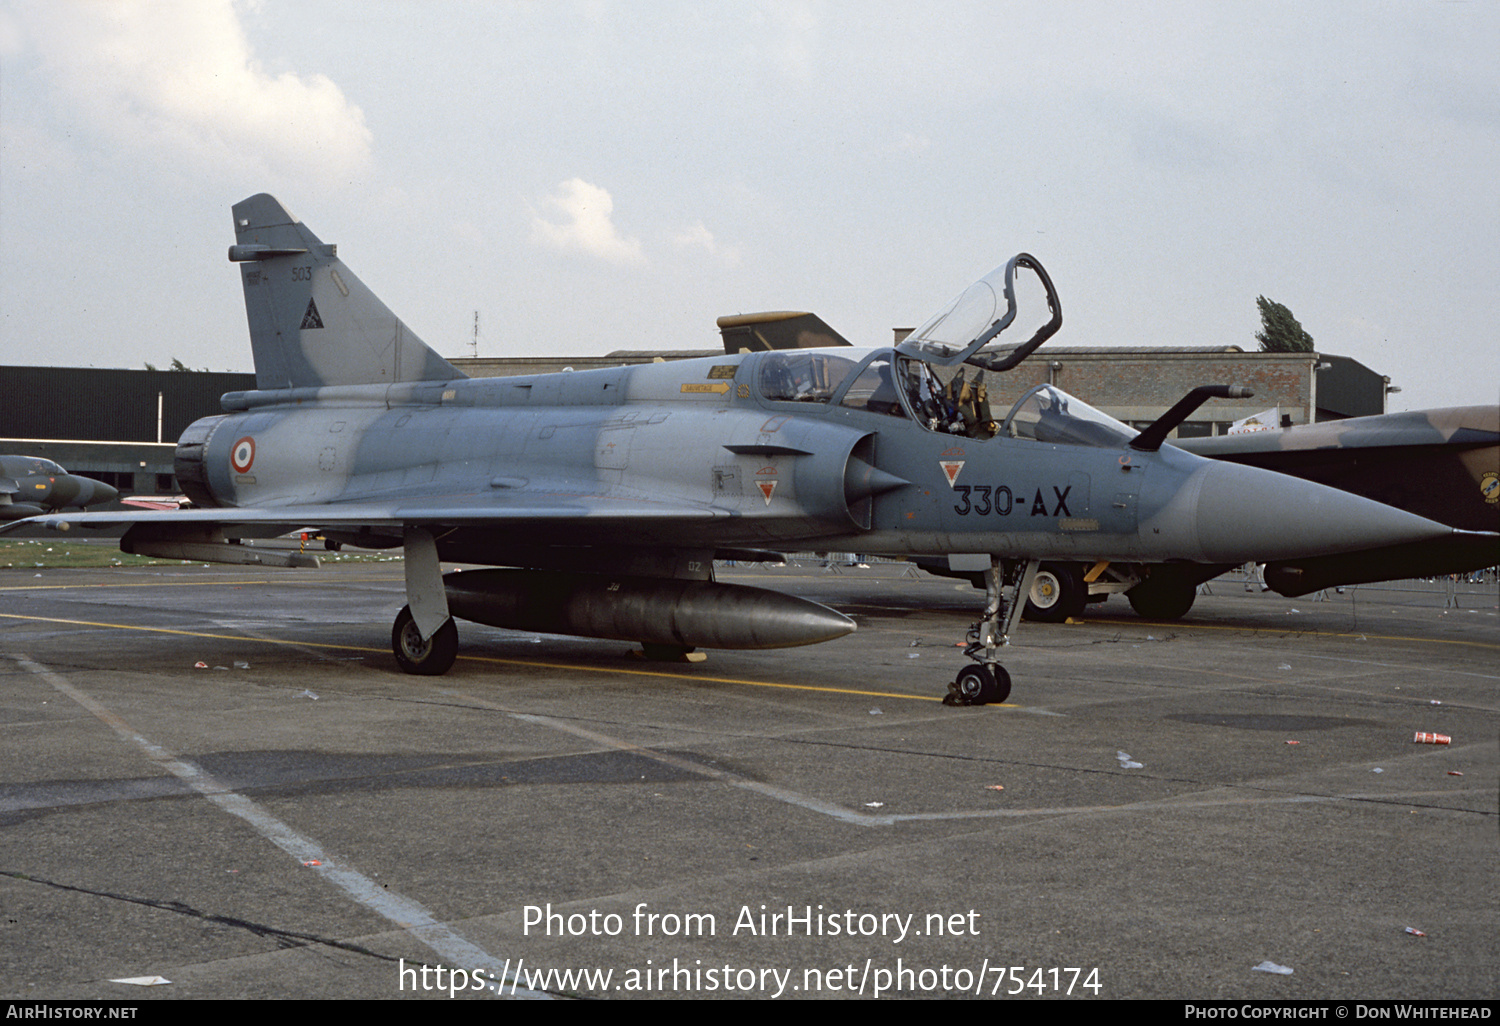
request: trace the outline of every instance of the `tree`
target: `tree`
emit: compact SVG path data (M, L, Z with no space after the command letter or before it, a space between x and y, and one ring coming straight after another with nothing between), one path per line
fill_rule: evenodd
M1254 336L1261 344L1261 352L1314 352L1313 338L1308 334L1286 306L1270 300L1263 296L1258 296L1256 301L1262 321L1262 330Z

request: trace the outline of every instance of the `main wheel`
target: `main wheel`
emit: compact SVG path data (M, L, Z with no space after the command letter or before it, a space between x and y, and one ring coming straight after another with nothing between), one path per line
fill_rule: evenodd
M1010 693L1011 683L1007 670L997 664L993 664L993 673L990 667L982 664L970 664L959 671L953 689L963 704L978 705L1004 701Z
M1088 597L1088 585L1084 582L1082 567L1075 564L1046 562L1039 567L1023 609L1023 617L1030 621L1058 623L1082 613Z
M642 642L641 652L646 660L664 662L684 662L694 651L694 647L668 644Z
M395 620L392 631L392 649L399 666L405 673L435 676L445 674L456 661L458 638L456 624L451 617L429 638L424 641L408 607L402 609Z
M1148 579L1125 593L1136 613L1143 618L1157 620L1175 620L1181 618L1191 609L1196 597L1196 586L1186 581L1168 578L1164 579Z

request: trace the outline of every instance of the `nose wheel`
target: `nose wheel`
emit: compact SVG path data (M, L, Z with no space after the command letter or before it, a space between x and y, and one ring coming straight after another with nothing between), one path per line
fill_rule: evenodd
M1005 701L1011 690L1011 681L1008 673L1001 665L976 663L967 666L960 670L955 680L950 686L950 694L944 699L946 705L979 705Z
M989 571L985 574L986 588L985 618L969 627L964 654L975 662L962 668L950 685L943 704L952 705L979 705L1005 701L1012 691L1009 673L998 662L998 650L1009 643L1009 635L1014 629L1024 602L1036 578L1040 561L1006 560L993 556Z

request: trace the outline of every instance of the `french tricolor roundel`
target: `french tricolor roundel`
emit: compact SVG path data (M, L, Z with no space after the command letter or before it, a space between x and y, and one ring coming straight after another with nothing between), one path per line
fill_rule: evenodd
M246 436L236 441L231 452L231 464L234 470L239 473L248 473L253 463L255 455L255 443L253 437Z

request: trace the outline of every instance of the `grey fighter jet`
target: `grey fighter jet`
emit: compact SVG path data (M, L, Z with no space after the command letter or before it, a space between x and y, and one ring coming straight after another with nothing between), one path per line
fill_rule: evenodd
M0 455L0 521L14 521L61 509L86 507L112 501L118 498L118 491L111 486L87 477L70 474L56 462L38 457L14 455Z
M314 526L335 544L404 550L407 602L392 626L393 654L406 673L444 674L458 653L455 617L510 628L642 642L647 655L680 657L696 648L774 648L824 641L853 631L853 621L831 609L790 595L714 582L713 560L795 549L931 555L986 574L988 601L949 693L953 702L1001 701L1011 688L998 657L1041 560L1219 564L1351 551L1447 535L1452 528L1330 488L1157 445L1056 388L1039 387L1000 417L984 403L983 375L1003 373L1055 333L1062 320L1057 295L1040 263L1023 253L982 279L898 347L760 351L669 363L498 379L467 379L414 335L325 244L273 198L262 193L235 205L231 260L241 267L258 388L223 396L224 413L191 424L178 443L175 469L191 510L45 516L48 525L128 524L122 549L236 563L263 560L265 550L235 544L243 536ZM1044 294L1051 318L1014 351L985 350L1017 317L1017 274ZM440 560L504 568L441 574Z

